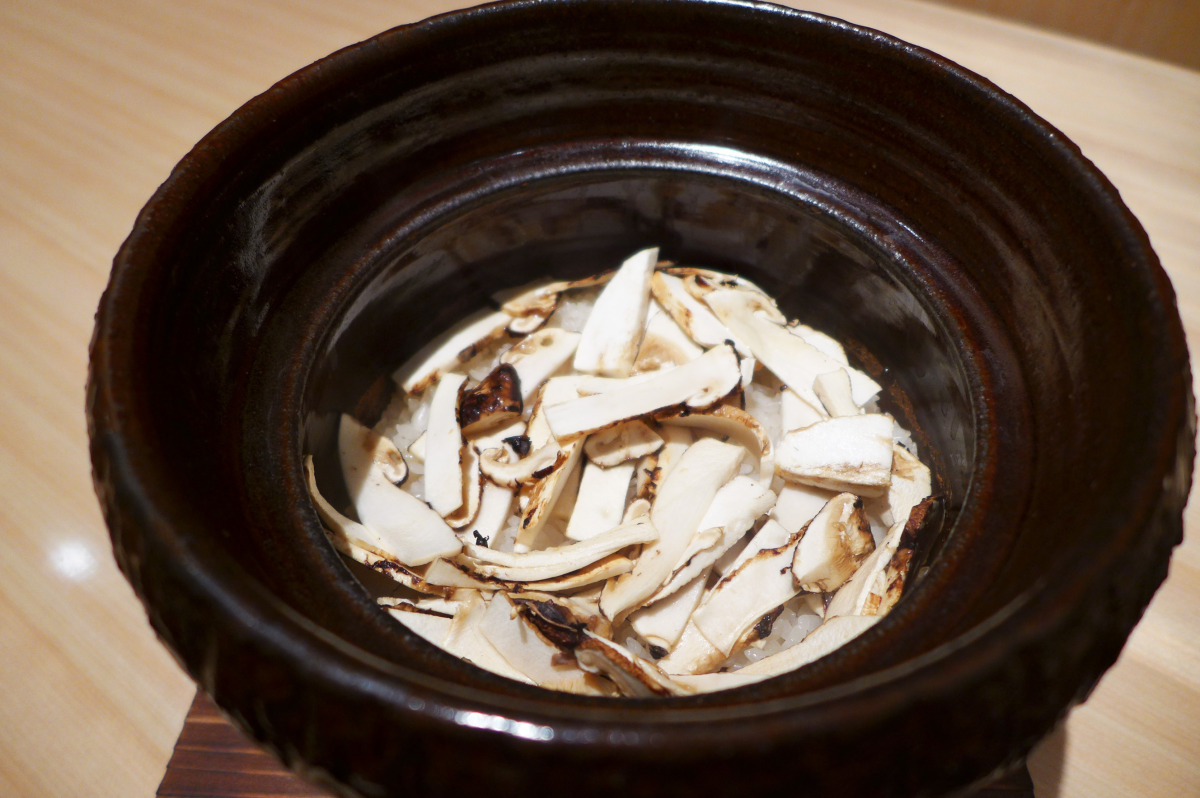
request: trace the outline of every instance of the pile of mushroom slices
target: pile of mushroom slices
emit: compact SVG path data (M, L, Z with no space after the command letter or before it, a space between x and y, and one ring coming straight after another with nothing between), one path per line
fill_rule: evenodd
M545 282L496 297L499 310L480 313L438 339L396 373L399 409L372 430L343 415L339 439L342 470L356 522L329 505L317 491L310 458L307 464L311 495L335 545L345 554L394 578L402 587L379 603L405 626L453 654L511 679L575 693L630 696L681 695L735 687L796 669L861 634L896 602L904 586L913 546L932 501L930 472L899 440L907 434L873 406L880 386L849 363L836 340L784 317L771 297L743 277L658 263L656 249L634 253L617 271L579 282ZM568 306L587 315L571 322Z

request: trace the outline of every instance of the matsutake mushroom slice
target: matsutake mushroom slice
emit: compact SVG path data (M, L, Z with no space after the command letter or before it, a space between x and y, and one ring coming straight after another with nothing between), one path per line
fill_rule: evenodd
M403 601L398 601L394 603L380 604L388 613L406 627L423 638L436 645L441 645L448 634L453 621L453 615L433 610L424 609L412 603Z
M462 323L436 338L393 374L393 378L408 395L418 395L438 381L442 374L458 367L492 344L510 337L507 328L513 318L506 313L497 311L483 310L471 316Z
M590 460L584 464L575 503L565 533L567 538L577 541L587 540L620 525L625 509L629 486L636 466L633 462L626 462L606 468Z
M380 551L406 565L419 566L443 556L449 556L461 550L461 543L440 515L423 502L392 483L374 457L379 437L349 416L343 416L339 432L343 476L348 494L362 525L371 530L373 537L365 542L377 544ZM461 503L461 475L458 497Z
M584 629L584 638L574 649L575 658L580 668L605 677L612 681L622 695L629 697L643 697L685 695L689 692L678 685L664 672L655 665L635 655L620 645Z
M584 449L590 461L600 466L610 467L657 452L664 445L664 439L648 425L644 422L635 420L596 432L588 437L584 445Z
M464 606L455 616L441 645L448 652L470 662L483 669L527 684L534 684L534 680L512 666L482 632L490 604L477 592L472 592Z
M776 494L757 481L745 476L736 476L716 492L698 525L700 531L693 539L693 544L686 549L669 578L647 603L652 604L663 599L688 584L697 576L704 573L741 539L760 517L769 511L776 502ZM709 545L694 545L703 538L702 532L716 531Z
M785 386L780 393L780 411L781 427L784 433L812 425L829 417L819 406L814 406Z
M901 445L895 444L893 448L892 477L886 496L867 500L867 511L880 518L884 525L888 527L907 518L911 509L932 494L932 477L928 467Z
M480 468L484 476L496 485L514 489L524 484L535 482L550 473L556 466L565 461L567 454L556 443L550 442L531 452L526 456L510 462L508 450L501 448L491 448L480 453Z
M469 438L496 427L507 424L521 417L523 410L522 388L515 367L506 363L501 363L472 388L463 391L459 399L458 416L462 434Z
M557 593L577 590L602 583L607 580L628 572L632 569L634 560L619 551L563 576L521 582L507 581L480 573L477 569L494 567L487 564L461 556L448 560L438 559L426 566L424 580L432 588L445 590L463 588L477 590L538 591L548 593Z
M664 368L682 365L702 355L705 349L695 343L674 320L671 315L665 312L659 312L648 320L633 368L635 374L652 371Z
M711 589L692 616L692 620L701 634L726 657L734 653L736 647L764 616L785 603L799 592L792 575L791 564L796 546L804 532L797 532L780 547L759 551L722 579Z
M830 653L865 632L879 619L874 616L847 616L829 618L798 643L782 651L758 660L733 672L744 677L769 677L791 672Z
M557 646L544 638L533 624L524 617L505 593L497 592L491 599L480 625L480 632L509 665L533 683L543 687L581 694L596 694L600 693L576 663L568 661Z
M931 497L919 503L910 513L906 520L892 526L877 549L866 559L855 573L834 595L826 609L826 617L850 615L885 615L899 599L906 581L916 540L928 521L930 512L936 500Z
M786 317L779 309L774 299L757 285L745 278L734 274L724 274L708 270L691 267L670 267L665 271L680 278L686 291L697 299L703 301L712 290L723 289L741 291L746 294L745 300L751 304L755 312L761 313L775 323L785 325L788 321Z
M546 406L546 419L555 436L561 441L598 431L622 422L665 412L683 405L701 411L717 403L739 387L741 378L737 357L730 345L722 344L687 364L631 378L622 385L600 393Z
M775 460L770 436L764 427L753 415L735 406L722 404L703 412L673 412L668 415L659 415L656 420L661 424L679 426L713 432L721 436L734 439L753 453L759 464L759 479L769 484L775 471Z
M752 354L804 400L816 406L820 403L812 388L814 379L821 374L845 368L851 379L854 401L861 406L871 400L881 389L877 383L864 373L840 363L814 347L792 331L772 321L760 313L758 305L751 292L729 289L716 289L705 295L705 302L720 321L749 346Z
M693 618L689 619L677 643L668 654L657 661L658 666L665 672L672 675L681 674L698 674L708 672L718 667L727 659L727 655L717 648L701 633L696 625L693 611Z
M797 483L786 483L777 491L777 499L770 515L785 528L794 531L806 526L836 494L836 492Z
M651 248L636 253L627 259L598 296L584 327L572 363L576 371L625 378L631 373L639 346L649 304L651 276L657 263L658 248Z
M835 497L813 518L796 547L791 569L797 585L804 591L831 593L843 585L875 547L861 499L848 492Z
M580 334L557 328L549 328L538 331L516 343L500 355L500 362L512 367L518 376L522 400L527 403L534 397L540 387L569 361L575 353L580 340Z
M370 469L376 470L379 476L400 488L408 478L408 468L402 456L390 439L377 434L346 413L340 417L338 442L339 458L343 468L343 475L348 481L365 477L346 473L347 468L358 469L365 465Z
M522 552L505 552L467 543L463 550L463 556L479 563L471 565L474 572L506 581L528 581L549 579L576 571L628 546L652 542L658 539L659 533L649 519L642 518L630 523L618 526L584 541L547 549Z
M848 371L844 368L816 376L813 383L813 391L831 417L858 415L862 410L853 399L851 383Z
M460 390L466 379L465 375L449 373L439 379L430 405L428 427L425 434L424 491L426 503L444 518L462 506L464 498L462 461L464 442L458 419L458 399Z
M664 599L656 601L632 613L628 620L635 632L651 647L651 651L658 649L669 651L677 644L691 616L704 594L709 568L699 570L696 577L681 587L672 591Z
M751 355L750 349L735 337L733 332L722 323L704 303L689 293L681 278L659 270L651 277L651 291L655 299L692 341L703 347L712 347L732 340L740 355Z
M462 446L462 479L463 501L459 508L445 517L447 524L455 530L461 530L474 523L481 507L485 480L481 472L479 455L471 445Z
M660 487L651 511L651 522L660 535L654 545L645 547L632 571L607 584L601 598L601 609L607 617L616 621L651 597L670 576L690 541L699 530L699 524L718 489L735 475L744 455L741 447L706 438L697 441L687 449Z
M861 414L827 419L784 435L776 452L777 471L784 479L836 491L850 491L862 496L878 496L884 494L891 482L893 451L893 422L890 416L879 414Z
M325 500L317 488L311 454L305 457L306 480L310 496L329 538L337 550L354 560L359 562L417 592L445 597L450 592L440 586L430 584L417 572L396 561L393 555L383 550L383 543L375 531L343 515Z

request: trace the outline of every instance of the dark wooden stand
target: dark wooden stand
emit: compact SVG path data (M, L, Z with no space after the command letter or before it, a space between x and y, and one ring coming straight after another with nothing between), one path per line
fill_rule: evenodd
M188 714L157 794L161 798L273 798L277 796L302 796L306 798L324 798L326 794L283 768L271 755L259 749L226 720L202 692L198 692ZM968 798L1034 798L1033 787L1026 768L1021 767Z

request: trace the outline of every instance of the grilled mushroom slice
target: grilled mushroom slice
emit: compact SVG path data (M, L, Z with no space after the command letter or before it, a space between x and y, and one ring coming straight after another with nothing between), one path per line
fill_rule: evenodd
M574 507L566 529L566 538L578 541L587 540L619 525L623 516L629 485L635 469L634 462L623 463L606 468L590 460L584 464Z
M528 403L547 380L572 358L581 338L580 334L557 328L548 328L537 332L518 342L500 355L500 362L513 367L519 379L522 400Z
M813 383L813 391L829 415L834 417L856 415L862 411L853 398L851 382L847 370L843 368L817 376Z
M615 621L642 604L669 578L684 551L695 534L713 495L736 473L744 454L742 448L711 439L701 439L689 447L661 486L652 508L651 519L659 534L659 541L643 550L633 571L607 584L601 598L601 608L605 615Z
M590 435L584 445L585 452L590 460L599 466L610 467L657 452L663 445L664 439L644 422L635 420L600 431Z
M701 568L692 580L672 591L666 597L636 611L629 616L629 623L637 634L653 649L658 648L669 651L677 644L691 616L705 591L709 568Z
M598 394L586 396L546 406L546 419L557 438L562 441L607 428L621 422L666 412L681 406L702 410L714 405L739 386L741 377L737 358L731 346L723 344L710 350L700 357L684 365L632 378L626 384Z
M880 391L880 386L864 373L846 366L817 349L789 329L779 325L757 311L761 308L750 292L730 289L716 289L705 295L705 302L720 321L749 346L752 354L803 399L816 407L820 403L812 388L816 376L842 368L846 369L851 379L854 401L860 406L866 403Z
M472 315L462 324L436 338L393 374L393 378L409 396L419 394L438 381L442 374L460 366L488 346L509 337L507 328L513 318L504 312L482 310Z
M861 499L849 493L843 493L833 498L807 526L806 531L796 547L791 569L797 585L804 591L830 593L840 588L875 547Z
M585 630L584 639L573 649L577 663L584 670L604 676L614 682L622 695L634 697L685 695L688 691L678 685L665 673L653 664L633 654L618 644Z
M784 435L776 453L777 471L785 479L837 491L850 491L863 496L878 496L885 493L891 481L893 450L893 420L884 414L863 414L828 419Z
M599 692L575 663L565 660L557 646L542 637L535 626L525 619L505 593L499 592L492 597L480 625L480 632L509 664L526 678L539 686L582 694L595 694Z
M431 402L425 446L425 500L442 517L448 516L464 504L462 460L464 443L458 420L458 402L459 392L466 379L465 375L449 373L439 379Z
M765 657L734 672L744 677L759 676L766 677L791 672L830 653L863 633L877 621L879 617L869 616L847 616L828 619L799 643L771 656Z
M884 525L888 527L907 518L911 509L932 493L932 480L930 470L915 456L902 446L896 443L893 447L893 454L891 482L885 497L867 501L867 510L881 519Z
M660 535L649 519L641 519L618 526L584 541L542 550L508 553L468 543L462 553L480 564L471 568L477 573L507 581L523 581L544 580L576 571L626 547L656 541Z
M649 304L650 280L657 262L658 248L651 248L634 254L625 261L599 295L584 327L573 361L575 371L618 377L628 376L631 372L638 350Z
M680 426L708 431L736 440L752 452L759 463L759 479L769 485L775 470L774 454L770 437L763 425L751 414L735 406L722 404L700 413L674 411L668 415L659 415L656 420L661 424Z
M488 603L478 592L472 592L464 607L456 614L446 635L441 644L448 652L468 661L485 670L528 684L533 684L534 680L512 666L482 632L488 609Z
M656 302L652 305L660 310L648 320L633 368L635 373L654 371L662 368L682 365L700 356L704 350L691 339L667 312L662 311Z
M520 459L510 462L508 450L501 448L488 449L480 453L480 468L485 477L496 485L514 489L521 485L535 482L542 478L563 461L567 455L555 442L549 442Z
M349 416L343 416L339 433L339 448L342 452L342 470L347 490L361 524L371 530L379 549L405 565L420 566L437 558L454 554L461 550L461 543L443 519L425 503L393 484L386 471L373 458L379 446L378 436ZM461 481L458 497L461 503Z
M740 355L750 355L750 349L737 339L732 331L719 321L707 306L688 291L681 278L660 270L651 277L651 290L655 299L692 341L703 347L711 347L732 340Z
M462 434L468 437L477 436L481 433L520 418L523 410L523 392L516 369L510 364L502 363L480 381L476 386L463 392L459 399L458 415Z
M453 616L441 612L423 609L414 604L404 601L396 601L381 605L390 615L416 634L436 645L441 646L452 625Z

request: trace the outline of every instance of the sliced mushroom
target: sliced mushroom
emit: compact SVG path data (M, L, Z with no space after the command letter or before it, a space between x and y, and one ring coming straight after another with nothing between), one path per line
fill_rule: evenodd
M548 328L530 335L501 354L500 362L514 368L519 378L522 400L528 403L547 379L562 368L573 356L581 338L580 334L557 328Z
M505 593L494 594L480 625L480 632L512 667L539 686L580 694L594 694L598 693L576 664L565 659L557 646L543 638L535 627L521 615Z
M635 373L654 371L662 368L682 365L693 360L703 354L704 349L696 344L667 312L659 312L648 320L633 368ZM651 307L661 310L661 306L656 302Z
M797 323L787 325L790 330L811 345L835 361L843 365L849 365L849 361L841 344L835 339L827 334L806 325Z
M418 463L424 464L425 458L425 447L427 436L423 431L410 445L407 450L410 456Z
M714 405L739 386L741 377L736 356L730 346L722 344L710 350L700 357L684 365L651 373L648 379L637 377L625 387L546 406L546 419L557 438L561 441L598 431L622 422L668 411L681 406L702 410Z
M438 380L430 407L428 427L426 431L424 485L425 500L443 519L463 505L463 475L462 460L464 444L457 413L459 391L466 379L465 375L449 373L444 375Z
M769 677L765 675L744 674L743 670L690 674L671 674L672 681L691 694L708 693L725 690L734 689L759 682Z
M800 484L785 484L778 490L776 502L770 513L786 530L796 531L808 524L836 494L835 492Z
M344 416L339 433L340 448L343 452L342 471L348 494L362 525L371 530L373 537L366 542L376 544L389 558L410 566L420 566L436 558L453 554L461 549L461 544L445 521L425 503L393 484L373 457L377 447L375 434L348 416ZM458 496L461 503L461 483Z
M342 414L339 425L339 457L345 471L347 462L357 468L361 464L369 462L372 469L377 469L379 475L397 487L401 487L408 478L408 468L402 456L390 439L377 434L347 414Z
M533 684L534 680L512 666L482 632L483 625L488 613L488 603L478 593L474 593L460 612L456 614L441 645L449 652L486 670L528 684Z
M736 476L717 491L698 525L702 531L716 530L712 543L706 546L688 546L665 583L651 598L648 603L658 602L680 589L705 572L739 541L761 516L771 509L776 500L775 494L757 481L745 476ZM699 532L694 540L701 538Z
M727 657L734 653L735 648L765 615L794 597L798 591L790 570L795 548L804 532L792 534L782 546L757 552L714 586L692 616L693 623L709 642Z
M814 379L819 375L842 368L847 370L852 383L854 400L860 406L866 403L880 391L880 386L864 373L840 363L806 342L803 338L757 312L760 308L749 292L730 289L717 289L705 295L705 302L720 321L749 346L752 354L803 399L816 407L820 403L812 388Z
M747 665L735 672L744 677L758 676L767 677L791 672L830 653L863 633L877 621L878 617L864 616L830 617L800 642L780 652Z
M574 472L580 465L583 440L578 439L564 445L561 459L547 475L531 483L522 485L518 494L518 504L523 509L515 544L519 548L526 548L531 546L550 519L564 490L571 482Z
M902 446L896 443L893 447L893 455L891 480L886 496L867 501L867 511L880 518L883 524L889 528L894 524L907 518L911 509L932 493L932 480L930 470L917 458Z
M635 253L625 261L597 298L583 330L573 361L575 371L619 377L630 375L636 357L646 317L650 294L650 279L657 262L657 247Z
M881 414L864 414L827 419L784 435L776 453L777 472L788 480L836 491L850 491L863 496L878 496L885 493L891 481L893 450L892 437L893 423L891 417Z
M732 573L742 566L748 560L761 552L781 547L787 544L794 534L802 529L803 525L795 529L786 528L773 518L768 518L747 544L727 566L724 561L719 561L714 568L723 577Z
M515 461L509 462L509 454L506 449L498 448L489 449L481 453L479 463L483 475L495 485L515 489L522 485L532 483L544 477L566 459L567 455L556 443L551 442Z
M389 604L384 607L390 615L416 634L436 645L441 645L449 632L453 620L453 616L434 611L426 610L408 602L401 601Z
M452 589L539 591L549 593L575 591L588 586L595 585L630 571L634 561L627 555L617 552L562 576L517 582L504 580L492 575L495 567L480 561L460 556L449 560L438 559L427 566L424 579L431 587L443 590ZM481 573L479 569L488 569L490 574Z
M642 605L670 576L685 549L699 528L699 524L717 490L736 474L745 452L740 447L709 439L701 439L688 448L661 486L652 508L651 519L659 534L657 542L643 550L633 571L607 584L601 599L601 609L607 617L617 621L630 611Z
M663 445L664 439L644 422L635 420L606 429L590 435L584 445L585 452L590 460L599 466L610 467L657 452Z
M632 523L620 525L587 540L559 547L534 551L509 553L471 544L464 546L464 556L477 561L480 565L473 565L471 569L477 573L506 581L528 581L549 579L576 571L628 546L652 542L658 539L659 533L649 519L640 519Z
M785 386L780 393L780 404L781 426L783 433L810 426L828 417L818 407L801 398L798 394Z
M672 675L705 673L714 669L727 659L726 655L713 645L698 629L693 616L686 625L675 647L670 650L668 654L657 661L657 665L666 673Z
M845 368L819 375L814 379L813 388L815 394L829 414L834 417L855 415L861 412L861 408L856 404L853 398L850 378Z
M459 508L445 517L447 524L455 530L462 530L475 522L480 509L485 480L481 472L479 455L472 446L462 446L461 466L462 470L461 482L463 494L462 502Z
M786 317L779 309L774 299L754 283L739 275L724 274L712 271L690 267L670 267L665 271L680 278L686 291L698 300L704 301L711 292L718 289L740 291L744 293L746 301L753 307L755 312L761 313L775 323L783 325L788 321Z
M809 592L832 593L843 585L875 547L861 499L848 492L833 498L807 526L805 533L796 548L792 564L792 573L799 588Z
M463 392L459 400L458 416L462 434L471 437L520 418L523 412L522 389L516 370L511 364L501 363L474 387Z
M585 638L574 650L576 661L582 669L606 677L614 682L622 695L630 697L641 697L683 695L688 693L656 666L633 654L623 647L589 631L584 631Z
M394 373L393 377L408 395L418 395L438 381L442 374L452 370L469 360L486 347L508 337L507 328L513 318L507 314L499 311L481 310L471 316L462 324L436 338Z
M657 416L659 424L679 426L710 431L737 441L753 453L759 464L758 478L769 484L775 470L774 454L770 437L763 425L750 413L731 405L719 405L701 413L679 412Z
M739 354L750 355L750 349L737 339L732 331L719 321L709 308L689 292L679 277L660 271L651 277L651 290L655 299L692 341L703 347L713 347L732 340Z
M566 538L578 541L588 540L601 533L620 525L624 512L629 486L636 464L628 462L606 468L588 460L584 465L575 504L566 529Z
M692 614L705 591L708 569L701 569L694 578L669 594L666 598L659 600L632 613L628 620L634 631L653 649L658 648L669 651L677 644Z

